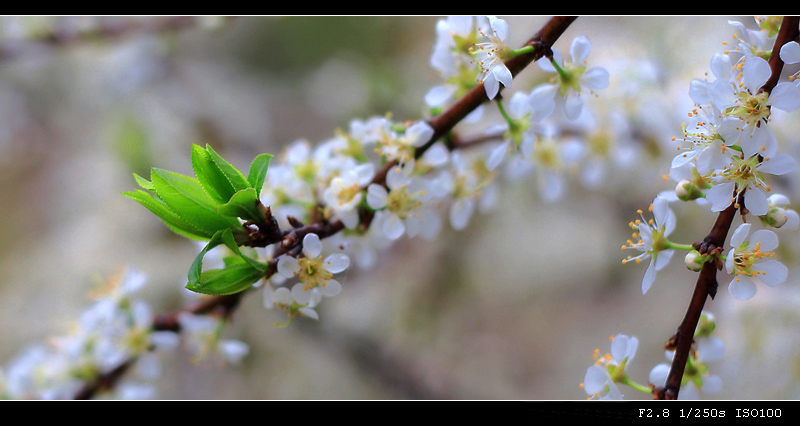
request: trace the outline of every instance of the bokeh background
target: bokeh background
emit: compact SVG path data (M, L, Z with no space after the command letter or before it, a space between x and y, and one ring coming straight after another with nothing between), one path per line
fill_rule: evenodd
M209 143L242 169L261 152L279 153L284 145L301 138L318 143L352 120L390 112L398 119L420 119L426 91L441 80L428 62L434 44L436 16L323 17L197 17L165 31L164 17L4 17L0 56L0 365L8 363L27 346L66 332L90 301L86 294L96 282L130 264L148 274L148 286L139 294L158 311L176 310L191 298L182 286L198 246L169 232L154 215L119 193L135 188L132 171L145 175L151 165L191 175L190 145ZM225 367L211 361L195 365L181 350L162 354L163 378L156 383L160 399L518 399L575 400L587 397L579 386L596 348L608 352L609 336L619 333L638 336L640 347L628 370L634 379L645 383L650 367L666 361L662 347L683 318L696 278L676 258L644 296L640 284L646 266L622 265L620 247L630 235L627 223L673 182L662 182L673 153L662 151L690 108L689 81L707 72L709 60L735 32L728 19L754 24L753 17L580 17L554 47L566 53L572 37L585 33L593 43L590 62L612 72L607 108L641 108L636 137L645 153L634 166L614 169L602 188L588 189L571 179L566 197L555 203L542 203L531 180L504 184L494 213L474 217L466 231L444 230L434 242L405 239L381 254L377 267L366 272L351 268L343 278L344 292L319 306L321 321L296 320L287 328L274 328L282 313L265 309L258 293L246 297L223 336L248 342L251 351L239 366ZM780 255L791 271L787 282L776 288L760 288L755 298L745 303L732 300L724 286L707 308L718 320L717 335L726 343L727 356L711 368L723 379L724 391L707 397L726 399L797 399L800 395L800 326L797 254L800 243L796 231L784 233ZM675 241L694 242L706 234L715 217L703 207L679 204ZM508 16L512 46L522 45L548 18L541 16ZM30 42L25 38L62 39L101 22L120 31L67 43ZM797 129L788 124L777 131L786 149L797 152ZM799 196L796 173L779 184L793 200ZM646 90L622 91L633 75L648 82ZM514 82L515 89L541 72L533 65ZM623 387L626 398L649 399L647 395Z

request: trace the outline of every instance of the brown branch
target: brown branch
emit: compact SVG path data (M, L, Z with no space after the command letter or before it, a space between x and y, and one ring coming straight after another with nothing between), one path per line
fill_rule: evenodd
M655 387L653 391L655 399L677 399L686 365L693 342L693 338L706 301L709 295L713 300L717 287L716 271L722 267L719 262L706 262L701 270L686 314L676 333L668 342L667 348L675 350L671 368L664 387ZM800 17L784 17L769 61L771 76L765 84L759 91L770 93L777 84L784 64L777 53L784 44L797 38L800 21ZM720 212L711 230L702 242L695 243L695 248L702 254L714 252L719 252L724 244L736 213L736 203L732 203L728 208ZM738 203L744 207L743 192L739 196Z

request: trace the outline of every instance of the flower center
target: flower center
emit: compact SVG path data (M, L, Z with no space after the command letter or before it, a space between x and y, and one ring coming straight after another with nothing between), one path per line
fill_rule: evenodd
M338 194L339 201L340 205L344 205L353 200L356 195L360 193L360 190L358 184L354 183L347 186L340 184L341 188Z
M737 106L729 108L725 113L725 115L736 117L743 121L749 126L756 127L761 120L767 121L770 114L770 110L765 104L770 94L763 92L752 96L748 91L740 91L737 96L738 98Z
M389 192L387 202L387 209L395 214L402 219L405 219L410 212L421 204L419 201L415 200L416 196L421 194L425 191L420 191L410 195L406 190L406 184L401 187L394 189Z
M534 147L533 155L539 164L547 168L554 169L558 169L561 165L559 153L557 147L554 143L544 143L540 140L536 140Z
M562 67L557 64L555 60L551 61L557 72L560 89L560 95L564 97L568 89L572 89L577 93L581 92L580 91L579 77L586 71L587 67L582 65L566 64Z
M761 243L757 243L751 250L747 250L748 242L744 242L741 247L734 252L734 265L735 275L741 275L752 276L760 274L764 274L764 271L754 271L752 268L756 261L766 257L774 257L774 253L770 252L764 252L760 250Z
M732 157L733 162L732 167L725 169L721 175L731 181L735 182L736 186L736 196L750 185L758 187L764 185L761 175L756 171L759 164L758 156L755 155L745 159L737 156Z
M333 274L323 268L323 261L321 256L314 258L309 258L307 257L298 259L301 268L298 274L300 281L304 283L304 289L306 291L318 286L324 286L328 281L332 279Z

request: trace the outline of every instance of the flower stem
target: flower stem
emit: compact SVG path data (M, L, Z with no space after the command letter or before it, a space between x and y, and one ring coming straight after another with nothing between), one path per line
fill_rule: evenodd
M626 376L619 382L625 384L637 390L648 394L652 393L652 389L648 386L637 383L632 380L627 376Z
M550 61L554 67L561 78L564 79L568 78L568 74L561 68L555 60L555 59L551 57Z
M515 124L514 120L508 115L500 99L498 99L496 103L500 112L503 117L508 123L510 128L514 126Z
M515 50L514 50L510 56L511 57L517 56L523 54L529 53L534 51L535 47L531 45L527 45L519 49Z
M683 244L675 243L668 241L667 242L667 249L687 250L690 251L694 249L692 245L690 244Z

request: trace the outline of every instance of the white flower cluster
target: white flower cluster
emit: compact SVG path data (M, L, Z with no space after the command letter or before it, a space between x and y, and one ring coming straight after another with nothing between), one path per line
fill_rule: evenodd
M767 29L755 30L749 29L739 22L729 22L738 30L736 48L715 54L710 64L713 77L692 80L689 93L696 107L689 114L693 121L685 126L678 155L671 161L670 176L678 184L674 193L665 192L660 195L671 200L697 200L717 213L733 206L748 214L758 217L761 224L769 228L796 229L800 223L797 212L788 208L788 197L774 192L768 177L788 174L796 170L797 162L790 154L782 152L770 124L774 109L790 112L800 109L800 82L781 81L769 92L760 90L771 76L771 69L764 57L768 57L776 38ZM730 243L737 250L731 250L725 259L727 272L735 275L727 289L736 299L747 300L755 294L755 282L763 282L773 286L786 280L786 267L776 260L755 262L771 255L778 243L776 234L770 230L757 230L749 244L744 240L751 225L747 223L740 226L733 234ZM795 55L800 49L796 42L791 42L781 48L780 57L787 63L800 62L800 55ZM769 242L762 244L761 237L767 237Z
M610 338L611 342L610 352L600 356L599 350L595 350L593 356L596 360L594 364L588 368L581 386L591 399L608 400L617 400L622 399L623 395L616 383L629 381L625 372L625 368L634 357L639 343L637 337L618 334Z
M0 373L0 397L15 399L72 399L89 383L132 360L137 359L134 378L128 378L116 388L116 397L124 399L141 399L155 397L155 388L149 383L160 377L160 360L151 348L166 349L177 346L179 336L175 333L152 331L153 314L150 306L141 300L131 298L146 282L146 277L139 271L129 268L121 274L111 279L95 292L96 302L83 312L68 334L51 338L47 344L37 344L29 347L12 360Z
M486 131L487 142L453 150L443 141L432 142L435 130L424 120L405 122L382 116L351 120L348 130L316 145L302 139L290 144L269 168L261 199L285 230L297 224L339 220L346 229L324 238L312 233L303 236L302 251L281 254L264 295L265 307L285 310L291 318L298 315L317 319L316 309L322 298L334 296L342 290L342 284L332 277L345 271L352 263L368 269L375 263L376 254L402 237L435 239L442 229L444 215L451 228L458 230L465 228L475 213L491 211L496 199L496 178L503 166L503 177L516 179L534 171L543 200L557 200L566 190L566 163L579 160L577 152L584 143L577 140L567 148L560 146L560 124L565 121L580 122L586 95L608 86L608 72L601 68L586 69L585 61L592 47L587 37L581 36L574 40L570 51L573 62L565 64L558 52L542 69L557 74L552 81L510 96L507 105L497 95L501 86L511 88L512 75L503 62L519 53L507 45L510 28L504 20L491 16L459 16L439 20L436 30L437 38L430 60L431 66L442 74L443 84L431 89L425 99L427 111L435 113L448 106L469 89L483 83L488 99L494 99L504 119L498 124L490 123ZM468 120L481 119L483 106L471 114ZM563 104L564 115L554 113L558 104ZM294 278L299 282L283 285Z
M627 257L623 262L650 260L642 282L642 293L646 292L654 282L656 272L664 268L677 250L688 250L684 263L691 270L700 271L704 262L714 262L732 276L727 287L729 294L740 301L752 298L761 284L776 286L786 281L789 269L774 257L778 245L776 229L793 230L800 226L800 216L791 208L788 196L773 192L770 175L779 176L796 171L797 161L784 151L771 127L773 112L792 112L800 108L800 82L793 77L779 82L769 90L762 90L773 73L767 58L779 54L782 61L789 64L800 62L800 45L793 41L782 46L779 52L774 52L775 32L770 20L757 20L762 24L760 30L750 29L740 22L728 22L737 30L735 47L713 55L710 64L711 76L691 81L688 93L695 106L688 115L692 122L682 124L683 136L672 141L679 140L678 153L672 160L669 175L677 184L676 189L659 193L649 208L655 218L637 220L629 224L634 230L633 239L621 248L637 250L639 255ZM676 218L668 202L693 201L717 213L735 207L741 214L744 222L732 230L728 249L717 248L713 253L701 253L691 245L674 243L667 238L676 227ZM708 375L706 362L718 360L724 353L724 345L721 340L705 335L695 335L696 347L691 353L683 379L685 385L679 394L680 399L696 399L699 391L718 392L722 384L718 376ZM614 386L600 385L600 374L587 372L587 382L593 391L604 388L608 397L621 396ZM663 386L670 370L670 364L662 364L651 370L649 382L655 386ZM753 224L746 221L755 216L764 229L753 230ZM709 313L703 321L713 322ZM666 357L672 360L672 351Z
M0 370L0 399L74 399L99 379L119 368L126 368L129 372L111 390L113 394L102 393L108 390L101 387L91 392L93 397L111 397L115 399L151 399L157 397L155 382L162 376L162 366L159 354L185 344L194 355L195 362L214 353L230 364L237 364L248 351L248 346L243 342L231 339L220 339L221 320L207 315L196 315L186 312L179 313L177 320L182 333L154 330L154 316L151 306L143 300L134 298L147 282L145 274L135 268L127 267L117 275L106 280L90 294L96 301L83 312L66 335L49 337L46 343L30 345Z
M599 350L594 350L594 364L587 368L581 387L589 395L588 399L607 400L622 400L624 395L618 385L623 384L647 394L652 392L651 386L664 386L671 368L670 363L661 363L652 368L648 376L648 385L637 383L626 373L626 368L633 359L639 344L638 337L619 334L611 337L610 352L601 356ZM698 400L701 392L706 394L720 392L722 385L721 377L709 373L709 364L719 360L725 355L726 348L722 340L711 335L715 327L715 320L712 314L703 312L695 334L695 347L691 352L685 369L681 388L678 394L678 400ZM674 350L668 350L664 352L668 361L672 361Z
M726 350L724 343L721 339L710 335L714 328L714 316L710 313L703 312L695 338L695 349L690 354L684 373L684 381L678 395L678 400L694 400L699 399L700 393L711 394L719 392L722 387L722 379L718 376L708 372L709 364L724 358ZM652 368L649 374L649 383L658 386L664 386L671 367L669 363L661 363ZM668 350L664 352L667 360L671 362L675 352Z

